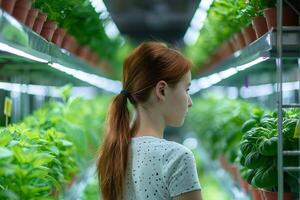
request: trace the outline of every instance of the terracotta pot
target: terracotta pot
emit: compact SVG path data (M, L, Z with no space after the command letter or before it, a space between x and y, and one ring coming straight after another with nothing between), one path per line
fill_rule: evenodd
M237 183L239 179L238 177L238 173L239 173L236 165L234 164L230 164L230 173L233 178Z
M234 36L233 36L229 39L229 43L230 42L232 47L234 48L234 52L239 50L239 46L236 41Z
M97 66L106 74L110 76L113 76L114 74L114 72L112 68L109 63L105 60L101 60L99 59L97 63Z
M95 66L96 66L99 59L98 58L98 54L97 53L93 53L93 55L91 59L92 64Z
M56 22L52 21L46 21L43 26L41 33L41 37L42 35L47 41L51 41L53 35L55 30L57 27L57 26Z
M40 34L40 33L42 29L43 25L47 18L47 14L40 12L39 12L37 17L34 23L33 27L33 31L34 31L39 34Z
M252 26L252 25L249 26L242 29L242 32L246 45L249 45L257 39L256 36L255 31Z
M26 25L30 28L32 29L37 16L38 16L38 12L39 12L37 9L31 8L28 13L25 23L25 25Z
M25 24L26 19L32 3L31 0L17 0L15 4L14 9L12 15L20 22L24 24Z
M72 53L76 52L77 46L76 42L75 37L72 36L68 34L67 33L64 37L62 44L62 48L66 49L67 50Z
M259 38L263 35L268 31L267 25L265 17L261 16L257 16L252 19L252 24L256 34L256 37Z
M261 190L258 189L251 186L250 185L252 195L252 199L255 200L264 200L263 194L262 194Z
M283 9L283 18L282 22L283 26L298 26L299 22L299 19L296 13L290 7L286 6L284 6ZM272 7L274 8L268 8L264 10L264 15L266 19L268 30L272 30L271 29L276 27L277 25L276 11L276 7Z
M17 0L2 0L1 5L1 6L7 13L12 14L16 1Z
M262 190L262 194L264 198L264 200L277 200L278 198L278 194L277 192L273 192L264 190ZM285 191L283 199L286 200L292 200L292 194L290 193L286 193Z
M77 48L76 55L84 60L88 58L88 55L89 51L88 47L84 46L80 46Z
M60 47L62 46L63 39L65 35L65 30L62 28L57 28L54 32L53 36L51 40L53 43Z
M239 49L243 49L246 45L245 41L244 40L243 36L241 32L239 32L234 35L235 40L238 45Z
M87 59L89 64L95 66L97 64L98 56L96 53L92 52L88 54L88 58Z
M242 178L240 184L241 187L245 193L249 193L250 187L249 189L249 184L246 180Z
M227 42L228 47L230 50L232 55L235 51L233 44L230 42L230 39L228 39Z
M220 52L222 55L222 60L226 59L232 55L233 52L234 54L234 51L230 43L228 42L230 41L227 41L223 43L220 49L221 52Z

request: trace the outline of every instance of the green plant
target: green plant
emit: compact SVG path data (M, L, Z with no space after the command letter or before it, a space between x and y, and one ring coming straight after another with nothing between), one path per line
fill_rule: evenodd
M252 118L245 122L242 127L242 130L244 134L240 146L241 155L240 158L240 163L246 172L242 176L255 187L264 188L268 190L276 191L277 185L277 146L278 142L277 123L277 113L275 112L270 114L260 111L253 114ZM283 119L283 141L284 149L294 150L299 148L298 141L293 137L295 129L299 116L299 109L291 109L284 112ZM293 173L285 173L286 178L285 180L285 184L289 191L298 192L300 191L294 186L297 179L297 175ZM298 164L297 158L287 158L284 162L290 166L294 166Z
M44 12L48 14L48 19L56 21L60 27L64 27L64 23L67 19L70 14L71 13L72 13L74 8L78 7L86 0L70 0L66 1L62 0L34 0L33 7L37 8Z
M36 130L29 129L25 124L11 125L7 128L0 129L0 138L1 142L0 147L0 151L3 153L0 160L0 183L1 187L0 198L3 199L38 199L36 198L50 199L54 198L53 192L58 191L62 191L63 184L69 182L74 174L79 171L73 158L74 151L73 144L65 139L64 134L59 133L52 129L42 133Z
M191 127L191 128L195 130L201 140L203 145L214 159L218 158L221 154L225 154L226 159L233 163L237 156L238 152L238 146L242 138L241 127L244 121L250 117L250 113L254 106L246 102L237 100L210 98L205 99L193 99L194 104L189 113L187 120Z
M197 68L201 68L201 65L205 64L208 60L209 56L215 53L216 51L222 44L225 41L242 28L248 25L251 21L251 17L247 15L246 9L247 5L244 0L221 0L217 1L214 1L210 9L209 9L207 17L203 27L200 32L200 36L197 41L193 46L188 46L185 50L185 54L193 60L196 66L193 71L195 73L197 70Z

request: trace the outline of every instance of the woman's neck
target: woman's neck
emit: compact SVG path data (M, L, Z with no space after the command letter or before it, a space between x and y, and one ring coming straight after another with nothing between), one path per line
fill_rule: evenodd
M139 117L139 127L135 136L135 137L144 136L152 136L160 138L163 138L163 134L165 127L165 123L163 118L159 111L152 107L151 109L146 109L146 108L142 106L138 106L137 110Z

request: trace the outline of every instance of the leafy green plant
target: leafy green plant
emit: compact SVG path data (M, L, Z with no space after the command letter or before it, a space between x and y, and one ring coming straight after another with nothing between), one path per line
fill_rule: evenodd
M32 115L25 118L22 123L12 125L7 128L0 128L0 199L53 199L61 195L64 187L71 183L77 173L88 165L90 161L95 159L96 153L102 139L103 124L105 120L107 106L111 97L101 97L89 100L81 98L70 98L71 86L65 86L61 91L63 102L50 101Z
M67 19L71 12L72 14L73 10L73 9L81 5L84 1L85 0L70 0L66 1L62 0L54 0L56 1L50 0L34 0L33 5L33 7L37 8L44 12L48 14L48 19L56 21L60 27L64 27L64 23Z
M247 120L242 126L242 130L244 134L240 146L241 155L240 158L240 163L243 167L243 170L247 172L242 174L244 178L255 187L264 188L270 190L277 191L277 146L278 142L277 123L277 116L276 111L270 114L261 111L258 113L254 113L251 119ZM299 148L299 143L294 137L294 132L299 116L299 109L291 109L284 112L283 119L283 141L284 149L295 150ZM293 173L285 173L286 178L285 180L285 184L289 191L298 192L300 191L294 186L297 179L297 175ZM285 163L291 166L299 165L297 159L293 158L287 158Z
M240 142L242 137L241 128L242 125L250 116L251 111L255 106L246 102L237 100L210 98L205 99L194 99L193 102L194 102L193 106L190 110L187 120L191 127L191 128L195 130L202 142L202 143L206 149L214 159L218 158L221 154L225 154L226 159L233 163L237 156L238 150L238 146Z
M43 133L36 130L29 129L25 124L19 124L17 125L13 125L7 128L0 129L0 135L1 141L0 149L3 154L0 160L0 184L1 186L0 199L34 199L38 198L51 199L55 198L54 191L62 191L62 186L69 181L74 174L79 171L73 158L74 151L73 144L64 138L64 134L57 132L53 129Z
M127 37L125 43L123 38L119 37L112 39L107 36L104 28L105 24L109 23L110 18L106 17L100 17L101 13L97 13L89 0L70 0L66 1L62 0L53 0L49 1L45 0L35 0L33 6L39 9L48 14L48 18L57 22L60 27L65 29L68 33L72 35L76 38L78 43L82 45L86 45L102 59L108 61L115 70L117 74L112 74L115 76L112 78L121 78L121 72L123 60L128 53L132 48L131 42ZM123 53L125 50L125 54Z

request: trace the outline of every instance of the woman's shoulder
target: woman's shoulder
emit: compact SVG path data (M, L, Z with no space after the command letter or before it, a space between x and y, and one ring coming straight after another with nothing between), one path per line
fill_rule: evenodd
M160 154L162 153L163 155L167 157L172 156L180 156L184 154L192 154L191 150L189 149L185 146L181 144L174 141L170 141L166 139L157 138L150 136L143 136L141 137L133 138L134 144L139 147L145 146L151 149L156 150L156 153L158 150Z
M180 157L184 155L193 155L191 150L185 146L179 143L172 141L168 141L166 142L165 155L168 156L173 156Z

